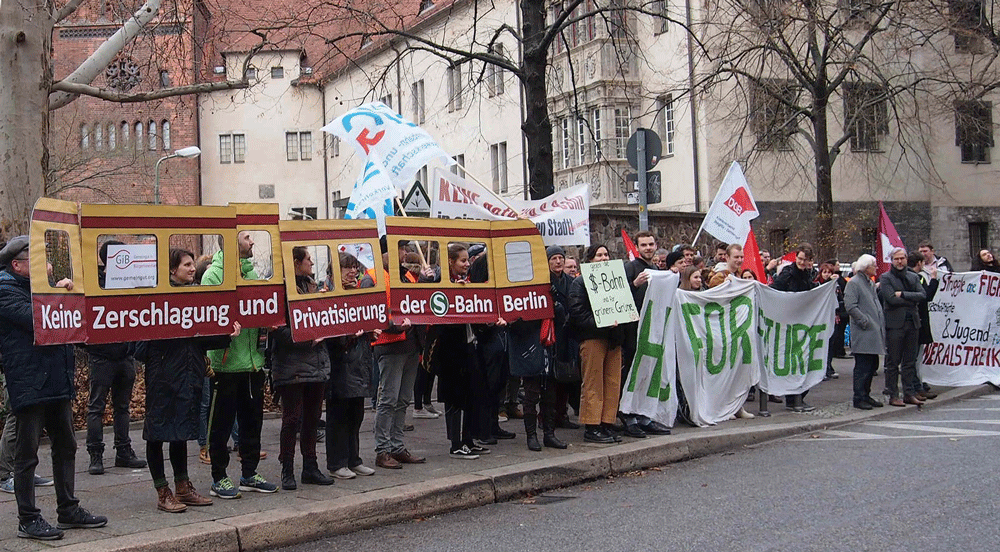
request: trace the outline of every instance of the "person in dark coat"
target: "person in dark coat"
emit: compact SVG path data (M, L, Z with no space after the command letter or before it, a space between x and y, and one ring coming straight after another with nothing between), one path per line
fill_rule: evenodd
M138 343L134 357L145 365L145 419L142 438L146 441L146 459L158 496L157 509L171 513L183 512L190 506L204 506L212 504L212 500L197 493L188 476L187 461L187 441L198 440L200 405L207 368L205 361L207 351L228 346L232 336L240 334L239 322L233 322L233 335L197 337L146 341ZM179 286L193 285L196 267L193 254L186 250L170 249L170 285ZM176 496L171 490L166 478L163 451L163 443L169 443L169 456L176 486Z
M331 366L331 374L328 386L326 428L327 470L337 479L351 479L358 475L374 475L374 469L364 465L360 454L359 433L364 417L364 402L372 396L372 368L374 364L372 341L380 336L381 331L359 332L352 336L346 336L327 340ZM340 252L341 281L343 289L370 288L375 286L371 276L367 275L359 278L361 265L353 255Z
M622 361L622 344L625 338L624 329L617 324L611 327L597 328L589 297L581 275L575 279L571 285L569 301L569 315L580 343L582 385L580 422L585 425L584 439L588 441L599 443L612 443L622 439L610 431L616 420L620 395L620 384ZM607 247L599 244L593 244L586 251L586 262L599 262L611 259Z
M9 400L17 420L13 479L18 513L18 537L42 540L54 540L63 538L63 528L97 528L107 524L107 517L92 515L80 506L74 494L76 442L72 424L72 401L74 394L74 353L70 345L35 346L34 341L28 236L18 236L9 241L0 252L0 353L3 360ZM53 528L42 516L35 502L35 469L38 463L38 448L43 428L47 431L51 444L54 486L56 496L58 520L57 528ZM73 281L63 278L54 287L73 290ZM44 263L45 258L38 258L33 262Z
M884 305L887 343L887 356L885 364L885 383L890 405L900 407L906 404L922 405L923 401L916 396L922 389L916 374L916 360L919 349L919 331L921 324L918 307L921 302L926 300L926 295L917 275L907 268L907 252L902 248L896 247L891 252L892 268L879 277L879 295ZM899 399L899 381L901 375L904 397Z
M785 267L774 279L770 287L779 291L794 292L799 292L811 290L816 286L814 279L813 260L814 256L811 244L803 243L796 250L796 258L795 262ZM785 400L786 409L796 412L808 412L816 409L803 401L808 391L801 394L793 395L786 395Z
M990 250L982 249L972 261L971 266L971 271L985 271L989 272L1000 273L1000 264Z
M839 273L839 266L836 260L828 260L820 265L816 281L816 285L822 285L830 281L835 281L835 291L838 305L835 312L835 328L841 325L842 320L846 318L847 314L844 305L844 298L843 294L846 283ZM826 373L824 377L824 381L839 378L839 374L833 369L832 360L836 355L836 328L831 338L831 342L828 347ZM840 350L843 351L843 331L840 338Z
M918 341L922 351L924 347L934 341L931 331L929 312L929 303L934 300L939 285L937 265L925 266L925 258L922 253L916 252L908 255L907 260L908 268L916 274L924 290L926 298L918 306L920 324ZM938 395L930 390L929 386L921 380L919 389L915 396L921 400L935 399ZM917 375L919 381L919 371Z
M580 383L579 376L579 343L571 329L568 315L570 286L576 275L572 275L565 269L570 260L576 263L575 259L565 257L565 250L559 246L551 246L546 249L550 273L550 290L553 302L555 338L556 342L550 354L552 361L574 366L577 377L576 381L560 381L553 379L555 390L555 424L557 428L578 430L581 426L569 419L568 408L571 404L579 412Z

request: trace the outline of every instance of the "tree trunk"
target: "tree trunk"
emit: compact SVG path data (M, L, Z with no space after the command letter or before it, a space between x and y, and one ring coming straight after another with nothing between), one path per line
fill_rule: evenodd
M814 134L817 213L815 243L816 253L819 259L824 260L836 257L836 237L834 231L832 181L832 160L829 146L828 129L828 114L829 104L824 94L814 94L813 108L813 130Z
M527 145L528 187L531 199L539 199L554 193L552 134L551 122L548 116L548 97L546 81L548 50L540 44L545 31L545 3L540 0L522 0L520 4L522 15L522 29L524 40L523 78L521 84L524 89L526 107L522 127Z
M52 81L51 44L54 22L51 15L52 7L46 2L1 1L0 6L0 108L0 238L5 239L15 235L26 233L32 207L35 201L45 193L45 178L48 162L48 97Z

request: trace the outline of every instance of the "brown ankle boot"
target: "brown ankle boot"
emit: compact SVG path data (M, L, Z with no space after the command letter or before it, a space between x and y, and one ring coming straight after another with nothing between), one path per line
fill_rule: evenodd
M171 513L177 513L184 512L188 507L176 500L169 487L170 486L165 486L157 488L158 496L158 501L157 508L160 510Z
M193 506L205 506L213 504L213 500L197 493L190 480L183 480L176 483L177 490L176 499L181 504Z

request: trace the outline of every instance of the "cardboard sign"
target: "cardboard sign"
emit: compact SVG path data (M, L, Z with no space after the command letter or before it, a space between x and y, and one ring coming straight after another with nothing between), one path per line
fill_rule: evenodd
M237 240L241 232L250 232L256 242L254 248L265 254L260 256L264 266L259 267L255 266L256 279L238 277L236 290L239 309L239 322L245 327L274 327L286 325L286 289L284 284L283 259L280 237L278 204L246 204L240 203L231 205L236 208ZM254 255L254 262L258 260L258 255ZM265 271L269 267L270 273Z
M76 203L48 198L40 198L33 208L29 239L29 257L42 262L30 262L30 272L34 334L34 344L41 345L84 342L87 336L87 313L83 272L80 228ZM48 276L46 260L51 249L63 250L67 255L66 267L60 267L60 274L74 281L73 291L55 287Z
M554 317L551 296L551 285L544 243L533 221L520 219L511 221L491 222L492 254L491 272L495 272L495 281L499 313L507 322L544 319Z
M360 331L370 331L388 327L388 318L384 271L379 258L377 266L372 252L378 250L378 232L375 220L319 220L315 221L281 221L279 225L283 257L289 322L293 340L299 342L322 338L354 334ZM295 247L305 247L320 275L326 274L329 266L329 282L320 277L319 287L316 293L300 293L296 285L294 251ZM343 285L343 273L339 260L340 253L350 254L358 258L373 277L375 286L370 288L348 288ZM326 260L318 259L320 251L324 256L331 252ZM360 271L357 277L363 276L365 271Z
M581 263L581 272L594 315L596 326L601 327L608 327L613 325L638 321L639 317L625 272L623 261L619 259L593 263Z

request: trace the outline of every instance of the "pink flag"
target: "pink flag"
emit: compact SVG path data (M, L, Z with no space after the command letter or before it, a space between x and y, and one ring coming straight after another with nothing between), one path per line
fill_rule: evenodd
M903 243L887 214L881 201L880 200L879 205L880 212L878 229L879 238L876 248L877 272L879 276L891 268L891 260L890 253L895 247L905 248Z

